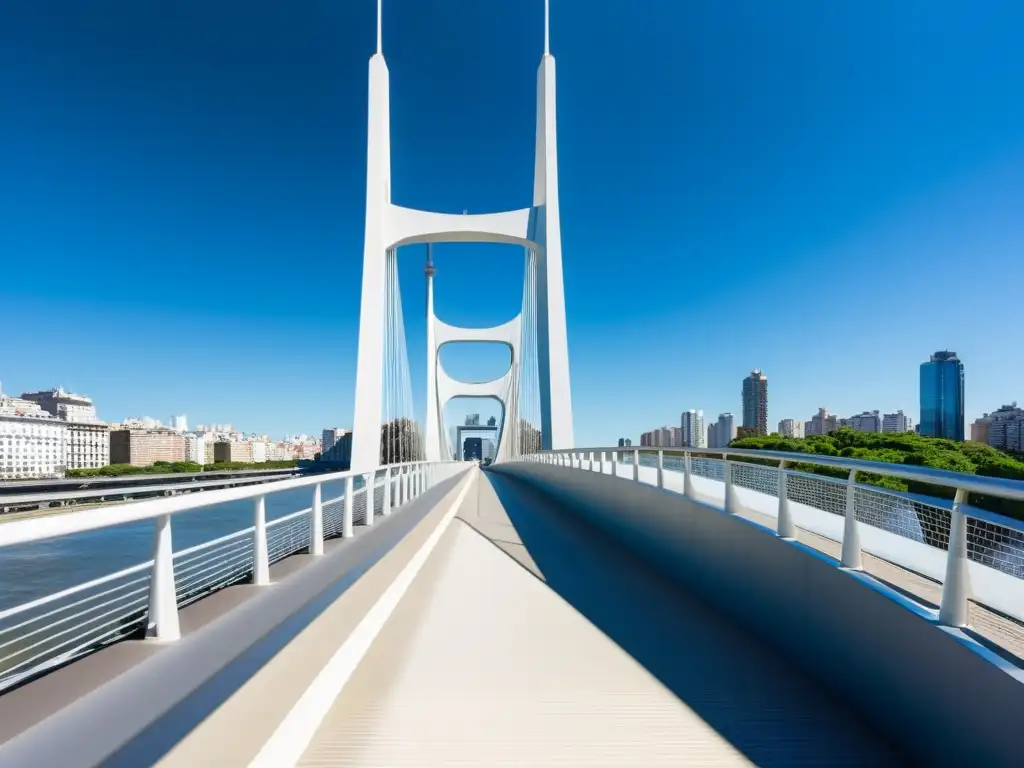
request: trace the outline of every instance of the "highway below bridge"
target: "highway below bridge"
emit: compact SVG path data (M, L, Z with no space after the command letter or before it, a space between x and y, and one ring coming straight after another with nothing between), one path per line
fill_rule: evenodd
M300 468L264 470L231 470L220 472L145 474L116 477L93 477L20 481L0 483L0 515L80 505L132 500L273 482L309 472Z

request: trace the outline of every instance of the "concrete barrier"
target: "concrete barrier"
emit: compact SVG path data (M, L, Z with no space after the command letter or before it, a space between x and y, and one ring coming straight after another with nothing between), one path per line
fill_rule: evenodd
M612 476L543 464L523 462L497 465L492 470L528 483L619 541L783 655L838 696L915 759L929 765L1021 766L1020 726L1024 721L1024 673L962 632L937 625L935 614L866 575L841 569L834 560L796 542L780 539L770 530L675 493Z

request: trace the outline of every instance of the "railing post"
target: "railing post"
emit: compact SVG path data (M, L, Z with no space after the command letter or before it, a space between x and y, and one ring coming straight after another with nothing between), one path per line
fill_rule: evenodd
M841 567L857 570L862 570L862 557L858 526L856 520L856 485L855 480L856 470L850 469L847 486L844 528L841 556Z
M146 634L147 638L162 641L174 641L180 639L180 631L176 597L176 590L173 563L173 552L170 514L156 518L153 549L153 563L151 575Z
M391 496L391 485L392 481L390 469L388 465L385 469L383 489L382 512L382 516L386 516L390 514Z
M407 503L411 501L410 486L410 469L407 465L402 467L402 495L403 503Z
M777 535L781 538L793 539L797 537L796 527L792 517L788 493L788 461L782 460L779 465L778 498L777 525Z
M253 568L253 585L266 585L270 584L269 571L269 564L265 509L265 496L259 496L255 499L254 510Z
M942 590L939 617L940 623L953 627L962 627L968 625L968 602L971 592L968 555L967 524L967 517L961 506L967 503L968 495L966 491L957 489L951 513L950 532L946 563L946 572Z
M374 522L375 484L375 478L376 474L375 471L363 475L364 481L365 510L364 525L372 526Z
M613 477L617 477L617 469L619 462L619 456L618 452L612 452L610 458L610 472Z
M685 498L694 499L692 480L691 455L689 451L684 452L684 487L683 494Z
M733 477L734 463L727 459L727 454L723 454L724 464L725 491L724 498L724 511L729 514L737 514L739 506L736 495Z
M657 487L662 488L664 487L663 450L659 450L657 456Z
M597 471L596 466L597 462L595 456L596 455L594 451L590 451L589 454L589 465L588 470L593 471Z
M639 479L639 451L635 448L632 453L633 465L632 469L633 481L638 483Z
M314 487L313 499L311 511L310 524L310 537L309 554L316 556L323 555L324 534L323 527L322 496L322 483L317 483Z
M353 517L354 495L354 477L350 474L345 480L345 491L343 505L342 530L342 537L350 539L353 535Z

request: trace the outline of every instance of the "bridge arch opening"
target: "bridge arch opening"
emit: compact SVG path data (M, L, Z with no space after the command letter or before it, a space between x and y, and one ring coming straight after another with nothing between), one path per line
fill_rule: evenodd
M512 366L512 349L503 342L468 341L470 342L451 342L441 345L438 355L440 364L447 375L457 381L469 383L482 383L499 379L506 375Z
M481 460L493 460L497 457L507 412L506 406L496 397L457 396L450 399L444 406L444 428L452 456L459 459L474 458ZM469 455L466 450L468 442L470 450Z

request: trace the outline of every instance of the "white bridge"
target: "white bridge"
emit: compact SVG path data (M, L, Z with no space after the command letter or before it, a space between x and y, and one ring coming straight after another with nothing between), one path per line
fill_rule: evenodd
M971 505L1024 501L1024 482L844 458L733 449L580 448L574 445L558 212L554 60L546 43L538 70L535 188L520 210L466 217L405 208L391 203L388 69L382 52L379 7L377 53L371 58L365 243L352 470L0 522L0 577L23 597L0 605L0 768L104 766L525 766L844 765L1015 766L1024 764L1019 735L1024 709L1024 524ZM422 426L414 412L396 260L403 245L448 241L496 241L524 246L522 312L494 329L455 328L434 315L432 263L428 261L427 404ZM464 394L497 398L503 408L495 466L453 461L442 419L446 401ZM500 341L511 349L510 371L490 383L456 382L439 365L439 349L458 341ZM115 529L145 544L150 554L103 553L100 564L75 557L75 546ZM872 475L890 475L933 487L935 497L909 496L864 483ZM200 537L197 522L228 516L240 503L246 518L222 535ZM59 580L59 588L40 588L32 574Z

